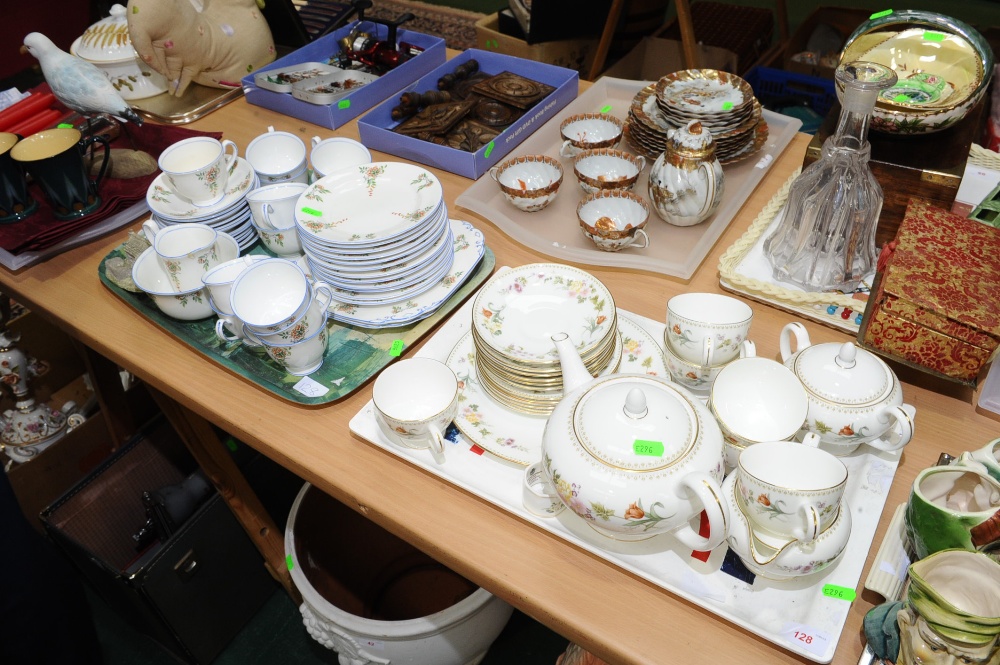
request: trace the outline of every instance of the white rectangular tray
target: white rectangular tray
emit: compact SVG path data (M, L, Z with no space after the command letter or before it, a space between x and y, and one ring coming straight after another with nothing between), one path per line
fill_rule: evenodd
M533 213L520 211L505 199L496 183L487 172L456 199L457 204L489 220L514 239L544 254L586 265L600 265L641 269L686 279L690 278L764 176L770 165L790 143L801 126L800 120L764 110L764 117L769 126L769 136L766 144L756 156L724 167L725 190L720 208L706 221L691 227L670 226L651 211L646 230L650 238L650 246L644 249L628 248L619 252L603 252L581 233L575 210L583 195L573 172L572 162L558 156L562 141L558 127L566 117L579 113L604 111L625 121L633 98L648 82L603 77L511 152L509 157L542 153L561 161L565 176L555 201L542 211ZM648 200L647 189L650 162L640 175L632 191ZM624 140L619 148L630 150Z
M477 454L460 434L446 454L445 464L437 465L428 450L404 449L386 440L379 432L371 400L350 421L350 431L377 446L481 498L618 567L624 569L810 660L825 663L831 661L847 618L850 603L822 593L826 585L856 589L899 461L899 454L879 452L865 446L851 456L842 458L850 471L845 496L852 510L853 530L842 560L817 575L781 582L757 577L752 586L721 570L727 546L716 547L706 563L696 559L669 535L661 535L642 542L616 542L598 535L568 509L550 520L537 517L523 508L521 496L523 469L485 453ZM474 295L453 315L417 354L445 361L455 345L470 328ZM665 324L628 314L659 341Z

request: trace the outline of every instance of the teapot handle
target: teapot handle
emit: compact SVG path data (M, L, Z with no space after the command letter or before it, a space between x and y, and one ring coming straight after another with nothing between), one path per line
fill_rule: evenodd
M782 330L780 334L779 344L782 362L786 362L794 353L812 345L807 331L803 324L797 322L793 322L786 325ZM790 338L793 333L796 340L796 351L792 351L790 342Z
M704 169L706 174L705 178L707 187L704 203L697 216L700 219L705 218L712 210L715 200L717 194L717 190L720 184L715 172L715 166L716 160L709 162L702 162L699 166L699 170Z
M729 521L728 504L723 497L722 491L717 481L707 473L695 471L687 474L681 479L678 494L683 498L688 498L683 490L687 489L691 495L697 498L708 517L709 531L708 537L701 536L686 522L672 534L684 545L696 551L710 551L722 543L727 535L727 526Z
M912 438L914 427L915 408L908 404L886 408L877 418L881 421L895 420L895 422L887 431L886 438L879 437L868 444L874 448L888 452L894 452L904 447Z

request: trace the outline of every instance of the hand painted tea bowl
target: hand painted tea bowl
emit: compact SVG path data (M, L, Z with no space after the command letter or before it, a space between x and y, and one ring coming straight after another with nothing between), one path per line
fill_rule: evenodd
M613 374L596 378L591 377L565 332L552 336L560 355L565 394L548 418L542 441L542 465L562 503L597 532L616 540L639 540L668 532L687 547L702 551L710 550L725 540L728 517L720 486L722 475L722 435L706 407L686 390L658 377L633 374ZM709 536L702 536L690 523L704 510L708 520Z
M803 384L808 398L808 411L804 429L820 435L822 448L839 455L849 454L863 444L885 451L899 450L909 442L913 435L915 408L903 403L902 388L894 372L877 356L848 342L811 345L807 331L801 323L793 322L783 328L779 342L782 360ZM799 351L792 353L791 341L794 336Z
M585 150L577 155L574 161L574 173L584 194L592 194L599 191L620 189L631 190L645 166L645 157L633 155L625 151L607 148Z
M812 541L804 542L800 540L777 537L753 528L753 523L745 513L737 489L737 474L729 474L721 486L731 519L727 539L728 545L752 573L767 578L777 580L786 580L818 573L833 565L842 554L848 543L852 526L851 511L846 500L842 501L834 521Z
M594 242L597 247L604 251L618 251L630 246L641 249L649 246L649 239L644 229L649 218L649 206L641 197L624 190L606 190L587 195L577 206L577 216L584 235Z
M561 156L567 158L575 158L581 151L605 148L614 148L620 143L624 130L624 123L618 118L609 114L595 113L584 113L570 116L563 121L560 126L560 132L563 142L560 151Z
M534 212L542 210L555 200L563 179L563 167L556 159L543 155L529 155L509 159L497 166L491 168L488 173L498 184L506 199L518 208L526 212Z

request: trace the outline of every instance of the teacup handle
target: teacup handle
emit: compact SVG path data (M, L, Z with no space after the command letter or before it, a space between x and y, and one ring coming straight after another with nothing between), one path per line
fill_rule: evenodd
M740 344L739 353L740 358L756 357L756 348L755 343L750 340L745 340Z
M677 492L682 498L688 498L684 493L685 489L697 498L708 517L709 529L709 537L702 536L686 522L672 533L681 543L695 551L711 551L725 540L729 518L727 503L716 480L705 472L691 472L682 477Z
M702 368L710 368L713 364L715 347L714 340L710 334L703 338Z
M817 434L813 432L806 432L802 439L802 444L811 447L818 448L821 441L821 437Z
M310 140L311 145L314 149L322 140L319 136L313 136Z
M147 240L151 243L153 243L154 239L160 228L156 221L151 218L149 218L142 223L142 228Z
M649 246L650 241L648 235L643 229L637 229L634 234L635 237L642 237L642 244L638 244L634 242L631 246L638 249L643 249Z
M870 441L869 445L876 449L888 452L893 452L899 450L909 443L912 437L914 428L913 422L915 415L915 408L908 404L898 406L888 407L879 414L878 420L882 422L895 421L887 432L898 433L897 437L889 435L885 439L880 437Z
M522 503L527 510L538 517L547 518L554 517L563 511L565 507L541 462L536 462L525 469L522 485Z
M821 532L820 519L819 512L812 503L802 505L799 512L803 520L804 526L793 530L793 536L800 541L806 543L816 540Z
M226 139L221 142L225 156L226 167L229 175L232 175L235 169L239 152L237 144L230 140Z
M780 333L779 344L782 362L786 361L795 353L791 348L791 336L794 335L796 342L796 352L812 345L807 331L803 324L796 322L791 322L784 327Z
M321 298L322 294L326 293L326 301L322 308L327 311L333 299L333 292L331 287L325 282L321 281L317 281L313 285L314 296L317 301Z
M226 333L225 320L221 319L217 319L215 327L215 331L218 338L223 341L228 342L239 341L241 338L237 336L228 337Z
M646 158L641 155L636 157L637 166L640 173L643 171L646 165Z
M499 177L498 179L499 170L499 166L492 166L488 171L491 178L495 181L499 183Z
M572 158L574 155L572 148L572 142L567 139L561 144L559 155L565 158Z
M277 230L277 228L271 220L270 217L270 213L274 212L273 208L269 203L265 203L262 207L262 215L264 222L268 228L273 230Z
M428 429L430 436L430 442L429 449L436 463L442 465L445 461L445 457L444 436L443 432L434 425L429 425Z

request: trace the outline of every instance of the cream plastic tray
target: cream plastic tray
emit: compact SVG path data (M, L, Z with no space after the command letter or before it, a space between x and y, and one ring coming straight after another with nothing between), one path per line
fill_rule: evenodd
M523 212L507 201L490 175L486 173L456 199L457 205L472 211L493 223L514 239L538 251L554 257L587 265L600 265L641 269L685 279L690 278L764 176L773 160L778 157L791 141L801 126L800 120L766 111L764 117L769 126L769 137L761 151L747 159L724 167L726 182L722 204L713 216L701 224L684 228L668 225L652 210L646 230L650 238L650 246L644 249L628 248L619 252L603 252L581 233L575 208L584 195L573 172L572 161L559 156L561 141L559 126L566 117L579 113L605 111L625 121L633 98L648 82L603 77L520 145L508 157L543 153L562 162L564 178L556 200L542 211L534 213ZM648 200L648 172L653 163L647 163L632 191ZM623 140L620 149L629 150L627 142Z
M786 649L820 663L831 661L848 615L850 603L824 593L824 588L837 587L856 589L899 461L899 454L878 452L865 446L843 459L850 472L845 496L852 510L853 529L842 559L819 574L781 583L758 577L750 585L722 570L727 546L717 547L705 563L691 557L691 553L666 534L640 542L624 543L601 537L567 509L556 518L542 519L523 509L521 495L523 468L485 453L477 455L460 434L447 451L445 464L437 465L428 450L404 449L389 442L380 434L370 401L351 420L349 429L361 438L541 528L569 543L749 630ZM453 347L471 327L472 296L415 355L446 360ZM620 314L635 320L656 339L662 339L664 324L619 310Z

